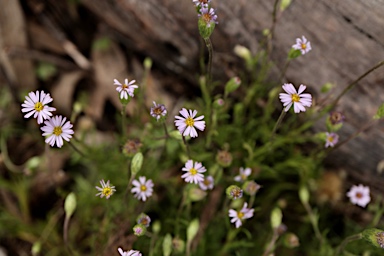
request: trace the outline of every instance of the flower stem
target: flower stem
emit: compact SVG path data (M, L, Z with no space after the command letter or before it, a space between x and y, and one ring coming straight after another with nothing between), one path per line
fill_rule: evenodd
M273 229L273 234L271 240L268 245L266 249L263 254L263 256L267 256L271 254L274 250L275 245L277 240L279 236L277 230L277 228Z
M344 144L348 142L356 137L361 133L369 128L374 125L376 120L369 122L353 134L348 137L348 138L334 146L332 149L333 150L337 149L338 148Z
M125 127L126 119L126 106L127 106L126 104L122 104L122 109L121 113L122 117L122 134L123 140L126 140L126 131Z
M208 60L207 75L207 82L208 86L210 86L211 82L212 73L211 75L212 64L213 52L213 47L209 37L208 38L204 38L205 43L208 50ZM211 87L207 87L209 88Z
M274 32L277 22L277 7L279 0L275 0L273 9L272 18L272 24L269 35L268 36L267 53L269 57L272 50L272 42L274 34Z
M350 242L361 239L363 234L359 233L348 237L344 239L342 243L337 247L335 254L335 256L340 255L341 255L341 252L343 252L345 246Z
M191 158L191 156L189 146L186 141L185 136L182 135L182 137L184 144L185 144L188 157Z
M290 59L287 59L284 65L283 70L280 76L278 82L279 80L282 84L283 83L283 79L285 75L289 65L291 63Z
M320 242L320 244L323 244L323 238L318 227L318 222L317 218L313 212L311 207L308 203L304 203L303 201L303 205L307 212L311 223L313 227L316 237Z
M343 96L349 91L354 88L354 87L358 82L364 78L369 74L383 65L384 65L384 61L382 61L380 62L368 70L345 88L344 89L337 97L331 105L331 108L329 109L333 109L337 104L341 97Z
M274 127L272 131L271 139L273 140L274 137L283 119L286 114L285 109L283 109Z

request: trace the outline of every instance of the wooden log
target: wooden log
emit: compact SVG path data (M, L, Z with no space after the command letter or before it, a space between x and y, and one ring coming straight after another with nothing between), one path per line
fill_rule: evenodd
M384 31L381 26L384 22L384 0L355 1L351 0L336 1L330 0L306 0L293 2L278 18L273 44L273 59L279 69L283 69L285 57L296 38L305 35L311 42L313 50L308 54L292 62L285 78L295 84L306 84L316 99L323 97L320 92L321 86L327 82L335 84L334 94L338 94L349 84L371 67L384 59ZM133 50L151 57L158 66L183 80L196 84L196 76L199 72L198 64L201 44L197 29L197 16L192 1L166 0L83 0L82 4L107 24L117 30L125 44L129 45ZM232 67L240 63L240 59L234 56L233 49L236 44L245 45L255 54L258 50L263 30L271 27L274 1L260 0L218 1L213 0L212 4L218 15L218 24L211 38L215 51L213 68L214 78L224 78L236 73ZM384 147L382 130L384 125L380 122L375 128L368 130L352 141L331 153L327 161L330 166L343 166L353 181L372 184L373 189L382 190L384 182L377 178L376 167L383 158L382 154ZM336 109L343 112L347 120L340 134L341 141L354 133L375 114L378 107L384 100L384 89L382 85L384 78L382 69L372 73L364 79L340 101ZM315 131L325 131L325 126L323 122L316 125Z

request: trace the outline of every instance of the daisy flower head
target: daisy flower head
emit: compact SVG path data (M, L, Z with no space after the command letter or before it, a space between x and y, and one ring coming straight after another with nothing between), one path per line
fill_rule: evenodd
M105 184L105 181L103 180L100 181L101 187L97 187L96 185L96 189L100 192L96 194L96 196L100 196L100 198L106 197L106 199L109 199L113 194L116 191L115 186L111 185L109 179Z
M146 180L146 177L142 176L138 178L140 179L138 180L133 180L132 183L134 187L131 190L131 192L135 194L134 197L140 200L144 201L151 196L152 196L154 183L153 183L151 179Z
M174 121L176 126L181 134L184 136L199 137L195 128L199 129L200 131L204 131L205 127L205 121L200 121L205 117L203 116L195 117L197 113L197 110L188 110L184 108L178 112L182 115L180 116L175 116L176 120Z
M207 27L210 27L212 23L218 24L217 19L217 15L215 14L215 10L212 8L207 7L209 6L202 6L200 10L201 12L201 14L198 14L198 17L202 19L205 23Z
M239 171L239 175L235 176L234 180L239 182L243 182L246 181L248 176L252 173L252 169L250 168L246 168L240 167Z
M239 187L235 185L231 185L226 189L226 193L228 197L229 198L235 200L242 197L243 195L243 190Z
M297 38L296 40L296 44L292 45L292 48L296 50L300 50L302 55L303 55L307 53L312 49L311 46L310 41L308 41L303 35L302 38Z
M330 133L326 132L326 139L325 148L332 147L333 147L337 144L339 139L339 135L338 135L335 133Z
M51 145L52 147L56 144L60 149L63 145L63 139L67 141L69 141L71 137L72 139L72 134L74 134L74 132L71 128L74 126L68 121L66 123L66 117L62 117L61 115L59 116L55 116L44 122L45 126L41 127L41 129L43 132L42 136L48 136L45 140L46 143Z
M357 185L359 186L353 185L351 188L347 194L347 195L350 199L351 203L358 205L362 207L366 207L366 206L370 201L371 200L370 195L370 189L368 186L364 186L361 184Z
M140 224L146 226L144 227L149 227L149 226L151 222L151 218L147 215L145 213L141 213L138 217L137 220L137 224Z
M153 101L154 106L150 108L150 115L155 118L156 118L158 122L160 118L166 116L167 112L167 111L166 107L162 104L157 104L155 103L157 102Z
M127 100L128 100L128 96L133 97L134 97L134 89L138 88L138 86L133 84L137 81L133 80L128 83L128 79L125 79L125 80L124 84L122 84L116 79L114 79L114 85L116 85L116 92L117 90L120 94L120 98L123 99L123 98Z
M57 109L53 107L49 107L47 104L53 101L53 100L48 92L47 94L43 91L38 91L34 92L30 92L25 98L24 103L20 106L22 106L22 110L21 110L23 113L28 112L24 117L24 118L28 118L33 115L34 118L37 118L37 123L39 124L43 123L44 120L49 118L53 115L52 114L51 112L56 110Z
M238 228L242 225L242 221L246 219L253 217L254 211L254 209L248 208L247 209L248 204L246 203L244 203L243 208L239 211L238 211L231 209L229 211L229 217L231 217L232 218L230 222L233 223L235 223L236 228Z
M212 190L214 186L214 178L211 176L207 176L207 177L203 179L205 180L199 182L199 187L203 190L205 191L209 189L210 190Z
M192 1L195 5L196 7L200 6L203 7L207 7L211 1L212 0L192 0Z
M137 224L133 227L134 235L138 236L142 236L145 235L146 231L147 231L146 227L142 224Z
M141 255L140 251L135 250L125 251L121 248L118 248L118 252L119 252L121 256L142 256L142 253Z
M305 93L303 95L303 91L306 89L306 85L301 84L298 91L296 91L295 86L294 88L293 84L289 83L290 84L285 84L282 86L283 90L287 93L281 93L280 92L279 97L285 108L285 113L289 110L292 105L294 106L294 111L295 113L299 113L300 111L304 112L306 111L305 107L310 107L312 104L312 98L311 94Z
M204 181L204 176L202 173L206 172L206 168L199 162L195 162L194 164L193 160L188 160L185 165L186 166L182 168L182 172L183 171L187 172L185 173L180 177L186 180L185 181L185 182L198 184L200 182Z

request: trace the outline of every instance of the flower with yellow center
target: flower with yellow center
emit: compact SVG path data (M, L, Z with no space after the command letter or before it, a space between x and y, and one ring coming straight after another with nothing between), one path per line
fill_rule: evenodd
M218 24L217 19L217 14L216 16L215 11L213 8L209 8L207 5L203 6L202 4L202 9L201 7L200 11L202 13L197 16L202 19L205 22L206 26L206 27L210 27L212 23L217 24Z
M133 84L137 81L133 80L130 82L128 82L128 79L125 79L125 83L121 83L116 79L114 79L114 85L116 85L116 91L118 91L120 95L120 98L123 99L123 98L127 100L128 100L128 96L133 97L134 97L134 89L138 88L138 86Z
M325 146L326 148L329 147L333 147L338 143L339 137L336 133L330 133L326 132L326 142Z
M303 35L302 38L297 38L296 40L296 44L295 44L291 47L296 50L300 50L301 54L303 55L307 53L312 49L310 43Z
M287 112L293 104L295 113L304 112L306 111L305 107L310 107L312 104L312 97L309 93L304 93L302 92L306 89L306 85L301 84L298 91L297 92L295 88L292 83L287 83L282 86L283 90L287 93L281 93L280 92L279 97L285 108L284 111Z
M138 178L140 179L138 180L133 180L132 183L134 187L131 190L131 192L135 194L134 197L145 202L148 197L152 196L153 191L153 187L154 185L151 179L146 180L146 177L142 176Z
M241 167L239 170L239 175L235 176L234 180L239 182L243 182L247 180L248 176L250 176L252 172L252 169L250 168L245 168Z
M205 128L205 121L201 121L204 117L205 116L200 116L195 118L197 111L195 110L188 110L184 108L179 112L182 116L175 116L176 120L174 122L179 131L183 136L187 136L196 137L198 136L197 132L195 128L200 129L198 130L203 131Z
M106 197L104 198L109 199L113 194L116 191L115 186L113 186L111 185L109 179L105 184L104 180L102 180L100 181L101 187L96 186L96 189L100 192L96 194L96 196L100 196L100 198Z
M208 176L201 182L199 182L199 185L200 189L201 189L205 191L209 189L210 190L212 190L214 186L214 178L212 176Z
M74 131L72 129L73 125L68 121L66 123L66 117L62 117L61 115L59 116L55 116L44 122L45 126L40 129L43 131L43 136L47 136L45 142L53 147L56 144L58 148L62 147L63 143L63 139L67 141L69 141L71 137L72 139L72 134L74 134Z
M51 112L56 110L55 108L47 106L49 105L46 105L54 100L51 98L49 93L47 94L43 91L40 92L38 91L35 92L31 92L25 97L25 101L24 102L21 106L22 106L22 112L29 112L23 117L28 118L33 115L33 117L38 119L37 120L38 124L44 123L43 122L43 121L51 117L52 113Z
M153 100L154 107L151 107L150 112L151 116L154 117L159 121L160 118L166 116L167 112L167 111L164 105L162 104L156 104L155 100L154 102Z
M194 163L193 160L188 160L185 165L186 166L182 168L182 171L186 172L180 177L186 180L185 181L189 183L193 183L197 184L204 181L204 176L202 173L206 172L206 169L201 163L197 162Z
M236 228L238 228L242 225L242 221L246 219L252 218L254 213L254 209L247 208L248 204L246 203L244 203L243 208L239 211L238 211L231 209L229 211L229 217L232 218L230 222L233 223L235 223Z

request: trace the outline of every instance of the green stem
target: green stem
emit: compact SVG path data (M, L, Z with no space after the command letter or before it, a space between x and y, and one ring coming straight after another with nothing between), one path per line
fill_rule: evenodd
M204 38L205 43L208 50L208 55L209 53L208 60L207 75L207 80L208 88L213 89L210 87L211 83L211 79L212 75L211 71L212 67L213 49L212 42L211 44L210 38Z
M331 108L329 109L333 109L337 104L341 97L343 96L349 91L354 88L354 87L358 82L364 78L369 74L383 65L384 65L384 61L382 61L380 62L371 68L363 74L360 76L354 81L345 88L337 97L331 105Z
M318 227L318 223L316 217L313 212L311 206L307 203L303 203L303 205L307 212L309 216L310 221L313 227L316 237L320 242L320 244L323 244L323 240L322 236Z
M343 240L343 241L338 247L336 251L335 256L339 256L344 251L344 247L349 243L353 241L362 239L362 234L360 233L358 234L356 234L348 237Z
M184 143L186 147L187 154L189 159L191 159L191 156L189 146L187 142L186 141L185 136L182 135L182 138Z
M122 133L123 139L125 142L126 138L126 128L125 130L126 122L126 106L127 106L126 104L122 104L122 109L121 113L122 117Z
M281 81L279 82L283 83L283 79L285 75L287 70L290 63L290 59L287 59L283 68L283 70L280 76L278 81Z
M273 139L275 135L276 131L277 133L278 128L280 125L282 121L286 114L284 107L274 127L272 131L271 139Z
M272 18L272 26L269 33L268 37L267 52L267 53L269 57L272 50L272 42L277 21L277 7L279 0L275 0L273 9Z
M279 236L276 227L273 231L273 234L271 240L268 245L266 249L263 254L263 256L269 256L274 250L275 245L277 240Z

